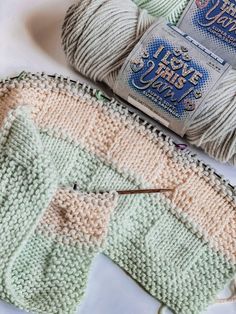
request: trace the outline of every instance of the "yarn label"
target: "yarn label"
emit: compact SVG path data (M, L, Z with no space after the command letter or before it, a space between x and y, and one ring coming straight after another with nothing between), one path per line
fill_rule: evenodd
M210 49L223 58L234 67L236 67L236 0L191 0L180 20L178 26L182 31L186 32L195 39L205 46Z
M206 99L230 68L230 65L200 44L176 27L168 23L161 18L153 25L148 30L137 44L128 57L121 70L114 85L113 91L132 105L174 131L179 135L183 136L197 113L202 109L206 102Z

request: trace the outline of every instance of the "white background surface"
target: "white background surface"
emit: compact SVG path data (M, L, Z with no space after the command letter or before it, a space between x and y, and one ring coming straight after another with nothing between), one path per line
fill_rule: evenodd
M60 45L60 33L61 25L67 7L74 1L68 0L1 0L0 5L0 78L17 75L23 70L34 72L45 72L49 74L59 73L70 77L74 79L79 79L79 77L66 63L64 55ZM78 311L78 314L157 314L159 303L153 298L143 291L137 284L107 258L101 255L96 258L93 264L85 297ZM216 169L218 173L222 174L231 181L232 185L236 185L236 168L221 164L211 159L204 154L196 150L199 155L199 157ZM228 305L211 305L204 314L236 314L236 303ZM14 314L25 313L10 305L0 302L0 314ZM172 313L167 310L166 314ZM176 139L182 142L184 140Z

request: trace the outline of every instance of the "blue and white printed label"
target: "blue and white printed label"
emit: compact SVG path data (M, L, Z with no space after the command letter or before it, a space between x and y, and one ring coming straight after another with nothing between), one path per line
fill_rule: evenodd
M193 118L202 107L208 95L228 70L231 67L225 61L214 54L190 37L174 26L160 18L144 35L135 47L127 59L120 72L114 86L113 91L131 104L182 136L184 135Z
M178 26L182 31L186 32L195 39L218 55L224 59L234 67L236 67L236 0L191 0L180 20Z

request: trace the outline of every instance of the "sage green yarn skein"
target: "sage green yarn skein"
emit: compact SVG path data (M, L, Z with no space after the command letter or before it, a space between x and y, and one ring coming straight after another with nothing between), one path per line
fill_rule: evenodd
M64 21L62 35L62 43L68 60L73 67L81 73L94 81L99 81L105 83L112 88L119 72L127 57L146 30L155 22L156 18L148 13L148 11L139 7L131 0L122 1L118 0L81 0L76 4L72 5L68 10ZM225 163L228 162L236 166L236 70L230 70L225 77L210 94L205 103L197 113L192 122L185 135L186 139L192 144L201 148L211 156ZM176 23L183 10L188 1L184 0L178 1L171 1L172 5L170 6L168 1L167 9L164 13L161 3L164 5L164 0L160 1L160 14L165 14L172 22ZM134 0L139 2L140 6L146 5L151 5L154 1L149 1ZM158 7L155 7L155 12L158 16Z
M133 0L133 2L137 4L137 6L148 11L148 13L154 16L162 16L167 18L171 23L176 24L178 21L181 15L189 2L189 0L168 0L170 1L162 0Z

